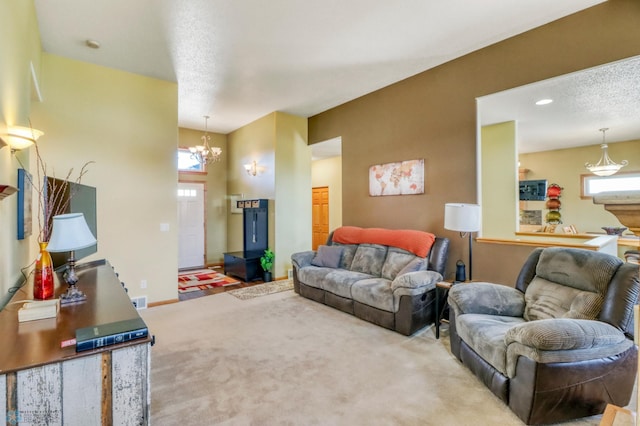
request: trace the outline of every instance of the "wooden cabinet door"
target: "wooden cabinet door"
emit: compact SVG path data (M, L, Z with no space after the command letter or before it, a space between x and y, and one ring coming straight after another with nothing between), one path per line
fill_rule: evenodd
M313 228L312 249L316 250L319 245L326 244L329 232L329 187L318 187L316 188L312 188L312 220Z

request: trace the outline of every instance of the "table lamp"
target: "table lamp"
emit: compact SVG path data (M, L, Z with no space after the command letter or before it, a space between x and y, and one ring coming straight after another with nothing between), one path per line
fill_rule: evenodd
M47 250L51 252L70 252L66 271L64 275L65 282L69 285L67 292L60 297L61 304L66 304L78 302L86 300L86 295L77 288L76 284L78 280L75 270L75 251L95 245L97 241L93 234L92 234L82 213L73 213L69 214L57 215L53 217L53 226L51 237L48 245Z
M444 228L448 230L459 231L461 237L468 235L469 245L469 280L472 280L472 240L471 233L476 232L480 230L480 206L476 204L448 203L445 206Z

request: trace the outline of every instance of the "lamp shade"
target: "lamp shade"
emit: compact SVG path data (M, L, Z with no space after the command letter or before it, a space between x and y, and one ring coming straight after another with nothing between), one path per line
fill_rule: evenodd
M79 250L96 244L97 240L91 232L82 213L73 213L69 214L58 215L53 217L53 227L51 237L47 247L47 251L52 252L59 252Z
M444 228L450 230L462 232L476 232L480 230L480 206L476 204L448 203L445 206Z

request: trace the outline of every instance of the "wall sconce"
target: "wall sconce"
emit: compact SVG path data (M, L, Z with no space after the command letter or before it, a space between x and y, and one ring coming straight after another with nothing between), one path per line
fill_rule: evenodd
M18 126L7 126L6 133L0 134L0 139L6 144L8 144L13 152L27 148L36 142L40 136L44 134L42 131L28 127Z
M248 174L252 176L256 176L258 172L258 168L257 163L255 160L250 164L245 164L244 167L247 173Z

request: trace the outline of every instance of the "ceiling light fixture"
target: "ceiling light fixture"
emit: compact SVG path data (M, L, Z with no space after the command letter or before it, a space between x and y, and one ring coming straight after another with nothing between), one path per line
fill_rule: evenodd
M99 49L101 45L100 44L98 41L91 39L87 39L85 42L88 47L94 49Z
M548 99L548 98L546 99L542 99L535 102L535 104L541 106L541 105L545 105L549 104L553 102L553 99Z
M191 157L196 160L203 165L219 161L222 151L222 149L218 147L210 147L209 143L211 139L208 133L207 124L209 116L204 116L205 120L205 134L201 138L203 144L192 147L188 147L191 153Z
M7 126L6 133L0 134L0 139L10 146L12 152L13 152L27 148L36 142L41 135L45 134L41 131L30 127L16 126Z
M602 150L602 155L598 162L595 165L590 163L585 163L585 167L592 173L598 176L610 176L614 174L620 170L620 169L628 164L628 160L624 160L619 164L612 161L608 155L608 146L605 141L605 132L610 129L606 128L602 128L598 130L601 131L603 135L602 138L602 142L600 146Z

